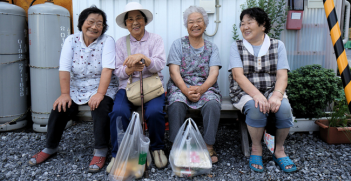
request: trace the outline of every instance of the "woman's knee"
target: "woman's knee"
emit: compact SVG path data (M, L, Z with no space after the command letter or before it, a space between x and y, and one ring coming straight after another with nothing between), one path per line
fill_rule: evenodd
M247 102L244 107L244 113L246 117L246 121L245 119L246 124L252 127L265 127L267 122L267 115L261 112L258 107L256 109L254 100L251 100Z
M292 127L293 125L293 119L291 107L287 99L283 99L282 102L282 103L277 113L275 114L276 118L276 127L279 129Z
M251 100L247 102L244 107L244 112L245 116L253 120L263 120L267 118L267 115L261 112L258 106L256 109L254 100Z
M221 109L221 104L219 103L215 100L211 100L209 101L206 103L205 103L203 108L209 111L220 111Z
M155 105L151 106L148 106L146 110L145 111L145 117L149 119L149 118L153 119L151 118L156 118L160 116L164 116L166 114L163 111L163 106L161 105Z

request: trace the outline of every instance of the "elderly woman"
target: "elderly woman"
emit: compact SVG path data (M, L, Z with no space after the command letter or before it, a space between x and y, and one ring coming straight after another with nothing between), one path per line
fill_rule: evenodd
M201 7L191 6L183 12L184 25L187 29L189 35L181 38L174 41L171 47L167 63L170 73L170 79L167 86L168 114L168 118L170 127L169 131L170 137L170 141L173 143L177 133L185 119L186 112L189 108L196 109L200 109L203 118L204 132L204 139L210 154L213 164L218 161L217 155L213 148L214 143L220 117L221 103L221 97L217 81L217 79L221 65L217 46L209 41L203 39L203 34L209 22L206 11Z
M111 169L118 150L117 134L116 127L117 121L120 116L124 130L126 130L130 121L131 111L135 106L128 100L126 93L126 88L129 77L132 76L132 82L140 80L140 70L143 74L143 78L149 77L156 73L157 73L162 81L163 77L161 71L164 67L166 63L166 60L163 41L160 36L146 31L145 26L151 22L153 18L153 14L148 10L143 8L142 5L136 2L131 2L126 5L123 13L119 14L116 18L117 24L122 28L128 29L130 35L124 36L116 41L116 69L114 73L119 79L120 85L114 102L113 110L109 115L111 119L110 125L112 148L112 159L106 170L109 173ZM149 133L151 149L155 164L158 168L162 168L166 166L168 161L163 150L165 148L164 144L165 122L163 108L165 100L165 94L163 94L145 103L144 102L145 114ZM130 47L130 55L128 54L127 45L127 39L129 39ZM145 64L140 63L141 59L145 59Z
M264 170L262 162L262 148L261 139L267 123L267 118L269 114L274 114L276 121L276 147L273 155L273 159L281 168L284 172L292 172L296 170L296 165L285 155L283 144L289 132L290 127L293 126L291 107L286 96L285 91L288 77L287 72L289 69L285 47L283 43L279 40L269 38L267 34L271 27L271 22L266 13L261 8L251 8L243 11L240 16L241 23L240 28L243 36L243 40L238 40L232 44L231 49L229 71L231 71L230 80L230 95L234 106L243 112L246 116L246 122L252 141L252 148L249 166L255 171L261 172Z
M113 99L118 87L117 79L114 75L111 77L113 71L115 67L115 56L114 41L112 37L104 34L109 26L106 23L106 17L105 12L93 6L82 11L79 16L78 23L79 32L66 38L61 52L59 74L61 90L61 95L54 103L48 122L48 127L46 145L45 149L34 155L29 162L30 165L36 165L41 163L50 157L57 153L59 143L65 127L68 121L78 113L78 105L88 104L90 108L94 124L94 131L95 143L94 156L87 171L92 172L97 172L102 168L105 162L108 149L109 139L109 118L108 113L112 111Z

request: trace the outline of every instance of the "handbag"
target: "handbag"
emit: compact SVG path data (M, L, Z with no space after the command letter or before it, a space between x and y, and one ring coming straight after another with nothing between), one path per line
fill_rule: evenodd
M158 73L156 73L151 76L143 79L143 83L144 103L145 103L153 99L154 98L164 94L164 89ZM141 94L140 87L140 80L132 83L132 75L129 75L129 80L126 87L126 91L128 100L133 103L133 105L137 106L141 106L141 99L140 92ZM127 35L126 40L128 55L129 57L130 53L130 35Z

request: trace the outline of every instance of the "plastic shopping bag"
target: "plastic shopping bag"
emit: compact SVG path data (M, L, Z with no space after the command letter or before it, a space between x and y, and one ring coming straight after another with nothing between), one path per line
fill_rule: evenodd
M272 134L267 133L267 130L265 130L264 139L264 141L267 147L271 152L272 153L274 153L275 147L275 136L271 135Z
M210 173L212 166L210 155L207 149L206 145L198 128L194 121L189 117L184 123L178 132L173 145L172 149L170 153L169 160L170 164L175 175L182 177L190 177L198 175Z
M145 170L145 164L147 158L148 167L151 163L151 156L149 152L149 148L150 142L149 138L143 135L142 127L140 123L139 114L135 112L133 112L132 118L125 133L121 144L118 150L115 161L108 177L110 181L123 181L128 180L137 179L142 177Z

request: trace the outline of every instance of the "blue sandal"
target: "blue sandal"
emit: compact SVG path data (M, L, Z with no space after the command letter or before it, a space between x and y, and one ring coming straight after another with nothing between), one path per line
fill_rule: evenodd
M293 172L297 170L297 168L296 166L293 162L289 157L284 157L277 159L273 153L273 159L280 167L283 171L289 173L289 172ZM287 168L285 167L291 165L293 165L293 167L289 169L285 169Z
M249 165L251 169L258 172L262 172L264 171L262 159L262 156L254 155L250 155L250 158ZM259 169L252 166L252 164L260 165L262 168L263 169Z

